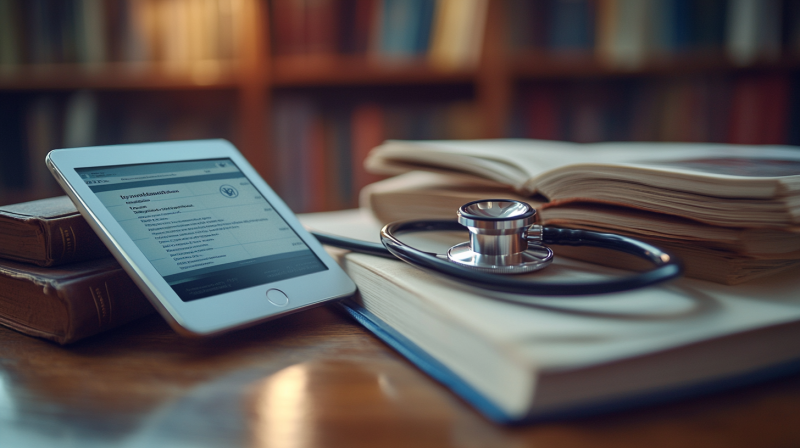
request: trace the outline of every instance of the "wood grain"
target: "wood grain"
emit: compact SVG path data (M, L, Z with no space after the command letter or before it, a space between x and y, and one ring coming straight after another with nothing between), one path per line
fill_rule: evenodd
M732 392L648 409L571 421L552 422L520 427L502 427L487 421L446 389L438 385L334 307L310 310L250 329L212 339L184 339L174 334L160 318L154 316L65 348L0 328L0 446L57 446L67 443L75 446L120 444L126 446L236 446L259 447L413 446L502 447L541 446L585 447L696 446L711 447L800 446L800 429L796 423L800 408L800 376Z

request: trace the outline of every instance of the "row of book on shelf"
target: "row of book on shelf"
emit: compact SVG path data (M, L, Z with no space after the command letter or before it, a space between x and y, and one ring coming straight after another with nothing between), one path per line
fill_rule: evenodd
M733 62L744 65L761 60L776 60L782 53L797 54L800 49L800 7L792 0L588 0L510 0L507 14L512 45L518 48L535 50L556 55L573 53L594 54L610 64L624 68L635 69L649 60L694 53L727 55Z
M552 140L563 140L586 143L604 141L646 141L709 142L747 144L800 144L800 130L792 124L800 120L800 84L789 73L767 73L732 76L689 76L666 80L655 78L621 79L576 83L571 81L540 81L521 88L520 98L509 131L512 136Z
M729 79L716 76L663 81L654 79L601 81L594 83L575 83L570 81L538 82L522 88L520 98L507 132L509 136L586 143L608 141L705 142L743 144L785 144L800 145L800 130L790 124L800 120L800 85L786 74L758 74ZM473 104L462 102L407 105L386 105L368 102L349 105L320 103L308 96L289 96L276 98L273 114L273 152L278 169L276 188L297 212L341 209L354 206L358 191L375 178L364 171L362 165L368 150L386 139L411 139L422 140L478 138L480 134L480 113Z
M103 63L124 62L134 63L151 62L164 62L167 69L184 69L187 64L207 63L238 58L243 0L211 0L205 1L183 0L0 0L0 70L12 71L23 64L75 63L95 67Z
M636 68L649 60L694 53L726 55L737 64L747 64L761 60L775 60L783 54L797 54L800 50L800 7L791 0L509 0L503 3L505 29L510 47L544 54L594 56L610 64L625 68ZM481 50L481 39L486 22L488 1L482 0L322 0L312 1L271 1L273 49L276 54L367 54L385 59L427 58L436 65L467 66L476 62Z
M141 63L146 62L162 62L165 69L184 70L189 66L195 69L238 58L243 22L244 0L63 0L56 2L44 0L0 0L0 70L11 71L25 64L77 63L92 67L111 62ZM367 51L390 58L420 57L429 54L435 66L460 68L475 65L479 56L488 0L278 0L267 2L271 17L270 28L275 54L363 53Z
M474 67L480 55L489 0L327 0L311 1L270 1L271 25L274 52L278 55L367 54L386 60L428 59L432 66L445 69Z
M593 82L543 81L524 86L508 129L508 136L576 142L633 141L712 142L746 144L800 144L800 129L789 124L800 121L800 85L787 74L745 74L734 78L700 77L663 81L655 79L609 80ZM357 99L330 102L306 94L277 94L273 106L269 148L274 187L297 213L354 207L359 189L374 179L361 168L367 151L386 139L468 139L480 137L480 111L469 101L388 102ZM226 112L234 100L223 92L130 94L121 101L125 93L103 93L80 91L68 94L8 94L0 109L3 165L0 169L0 184L9 189L35 191L39 197L56 187L41 161L52 148L206 138L224 138L235 142L235 117Z
M69 93L6 94L0 112L0 138L4 142L0 151L4 162L0 168L0 184L5 191L28 192L24 197L43 197L57 192L58 188L42 161L49 150L59 148L161 141L221 138L236 142L236 121L229 111L235 99L223 92L100 93L83 90ZM272 130L269 146L273 186L296 212L347 208L356 205L358 190L375 178L365 173L361 165L367 151L387 138L413 139L475 138L480 127L474 105L469 102L386 105L369 101L331 104L321 103L305 96L279 95L274 104Z
M386 139L424 139L475 138L480 128L474 104L467 102L458 102L438 104L403 104L387 106L371 102L358 102L350 104L322 104L304 96L285 96L276 99L273 114L273 127L272 152L277 169L276 190L294 211L301 212L343 209L356 206L359 189L377 178L364 170L363 162L368 152Z
M45 197L59 190L44 164L44 158L50 150L58 148L145 142L213 138L234 139L234 120L229 111L233 100L224 92L205 92L201 94L194 92L114 92L101 94L93 91L81 90L70 92L44 93L4 93L0 99L0 140L4 141L0 149L0 190L14 197L20 192L28 192L22 197Z
M556 55L567 54L596 55L599 59L621 67L634 68L651 59L697 52L727 54L735 63L746 64L800 52L800 7L793 0L509 0L504 3L506 28L510 47ZM189 65L197 69L218 67L218 62L238 58L245 0L58 0L0 0L0 69L8 71L25 64L56 63L78 63L93 67L106 62L163 62L166 69L185 70ZM470 68L479 61L489 0L279 0L268 2L274 53L281 55L340 54L369 54L384 59L428 59L435 68Z

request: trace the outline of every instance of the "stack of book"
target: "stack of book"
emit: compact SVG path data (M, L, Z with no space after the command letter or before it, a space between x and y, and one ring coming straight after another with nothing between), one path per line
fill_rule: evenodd
M618 293L576 297L517 296L512 303L503 293L473 287L403 262L370 255L331 250L358 287L359 295L341 304L361 324L431 376L495 421L509 423L566 418L648 405L714 392L797 372L800 367L800 302L797 270L755 280L744 285L731 286L684 278L665 285ZM380 225L366 210L300 215L301 222L310 229L353 238L378 240ZM553 266L528 276L530 281L583 281L620 272L556 256ZM404 240L426 251L443 253L448 246L464 240L431 232L403 236Z
M670 284L621 293L576 297L519 297L512 303L501 293L473 288L395 260L330 250L358 286L360 294L341 303L349 314L408 359L492 419L505 423L569 417L661 402L746 384L799 370L800 303L796 265L800 241L795 235L800 213L796 204L800 183L800 153L788 148L771 148L608 144L589 147L557 142L507 141L475 141L467 142L388 142L370 154L367 164L374 172L403 174L364 189L364 199L381 220L416 218L454 218L455 209L465 201L487 197L513 197L533 203L544 223L626 234L654 242L682 255L691 275L729 283L753 280L736 287L686 278ZM66 344L128 322L154 310L117 263L108 257L100 242L66 196L0 208L0 279L0 323L31 335ZM301 216L301 223L314 230L361 239L378 239L379 223L364 210ZM558 247L553 268L529 275L539 280L583 280L619 272L565 258ZM574 254L605 265L624 265L627 261L603 253ZM437 238L420 242L426 250L440 252L451 243Z
M132 321L155 311L147 300L106 249L68 198L62 196L53 198L0 207L0 323L23 333L65 344L70 343Z
M477 140L469 141L388 142L371 152L366 165L374 173L403 175L373 184L362 191L362 200L381 221L426 218L454 219L457 208L468 201L491 197L507 197L528 202L538 210L540 223L622 234L648 241L684 259L687 276L728 284L741 283L800 265L800 210L797 193L800 188L800 150L790 147L746 146L701 144L633 143L582 144L531 140ZM630 259L597 251L562 248L558 253L625 268L637 268Z
M366 165L372 173L397 176L373 184L362 190L363 211L304 215L300 220L313 230L377 241L381 223L411 219L455 219L458 207L469 201L488 198L509 198L528 202L538 210L539 223L627 235L650 242L683 259L688 277L670 283L626 292L573 297L515 296L465 285L458 281L399 261L355 253L335 252L341 265L359 287L359 295L343 304L352 316L412 362L495 421L522 422L606 412L712 392L797 371L800 354L800 300L797 295L800 258L800 210L797 199L800 188L800 152L796 148L693 144L615 143L584 145L562 142L522 140L388 141L371 152ZM526 276L531 282L586 280L621 273L612 267L637 269L644 266L618 252L554 246L555 266ZM431 232L401 237L426 252L443 253L452 245L467 239L466 232L458 237Z

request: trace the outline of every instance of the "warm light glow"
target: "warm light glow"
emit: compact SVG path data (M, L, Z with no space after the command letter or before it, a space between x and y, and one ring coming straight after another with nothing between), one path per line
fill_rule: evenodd
M384 396L394 401L399 398L399 394L397 390L387 375L382 372L378 377L378 385L380 389Z
M300 364L282 370L274 374L260 384L256 392L255 409L256 416L254 430L255 446L262 447L300 448L313 445L314 441L313 426L307 422L311 410L307 387L308 383L308 369L306 365Z

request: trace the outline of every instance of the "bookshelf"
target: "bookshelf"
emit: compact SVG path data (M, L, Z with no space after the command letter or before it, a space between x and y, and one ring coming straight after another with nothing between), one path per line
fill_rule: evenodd
M300 181L306 197L321 189L342 189L338 198L294 203L297 212L353 206L358 188L372 178L359 172L358 164L368 146L382 138L445 137L554 137L581 141L610 137L717 141L738 141L731 131L684 133L669 130L683 125L658 124L659 131L635 133L635 122L623 132L581 132L581 113L631 122L644 109L606 110L608 99L633 90L628 103L662 100L658 120L670 122L683 106L671 105L671 99L711 91L710 84L726 84L720 94L728 103L708 112L736 115L735 108L746 109L767 85L778 84L765 108L781 94L791 99L782 106L791 117L770 116L787 123L795 115L794 77L800 70L798 8L789 1L765 0L770 7L760 7L750 0L703 0L706 21L721 22L713 13L726 15L729 36L695 36L702 49L680 47L682 41L662 29L658 42L645 30L610 24L608 16L632 3L626 0L445 0L396 2L387 0L322 0L315 2L284 0L65 0L61 7L86 23L94 6L104 12L94 25L103 25L105 18L142 25L138 35L135 26L123 26L124 39L108 39L107 50L116 44L121 53L100 62L78 57L90 46L86 40L48 38L59 45L48 47L28 34L14 55L9 52L10 31L0 31L0 108L16 117L17 126L30 127L30 102L41 96L55 96L63 105L76 92L90 91L99 98L97 126L103 126L104 102L145 116L178 103L172 114L187 114L184 121L196 121L189 131L164 133L165 138L215 136L231 139L269 183L284 195ZM46 149L31 150L28 134L15 149L10 143L0 150L6 168L0 170L0 202L9 203L57 194L58 188L27 173L22 179L9 163L33 164ZM0 0L0 11L34 29L38 16L55 17L51 4L43 1ZM751 46L729 33L742 11L758 12L762 24L778 21L782 34L752 37ZM283 128L275 128L286 106L310 115L307 141L281 146ZM451 15L474 21L448 30L452 48L453 36L480 41L447 54L446 38L435 8L448 8ZM230 117L230 130L203 130L203 110L215 110ZM765 143L797 143L789 124L760 139ZM204 46L186 43L212 29L218 38L227 29L227 50L203 37ZM404 29L421 29L414 36L427 36L427 48L418 41L395 46ZM411 7L400 25L386 22L385 8ZM569 131L548 134L536 131L536 120L552 127L564 120ZM443 128L464 116L455 132L407 131L427 126ZM182 11L187 15L180 26L165 25L161 17L174 17ZM227 19L230 25L200 29L192 24ZM339 136L342 126L364 130L364 136ZM51 146L62 147L64 130L52 130ZM126 132L101 143L124 143ZM680 0L656 0L661 7L681 4ZM658 16L652 11L633 11L645 18ZM731 123L747 121L748 113L740 113ZM48 59L20 53L61 55ZM330 149L332 139L349 149ZM318 146L297 152L296 144ZM368 129L371 123L384 127L383 132ZM175 46L184 32L183 51ZM632 44L640 41L652 46L643 49ZM165 121L180 122L182 117L168 116ZM303 176L292 171L311 166Z

